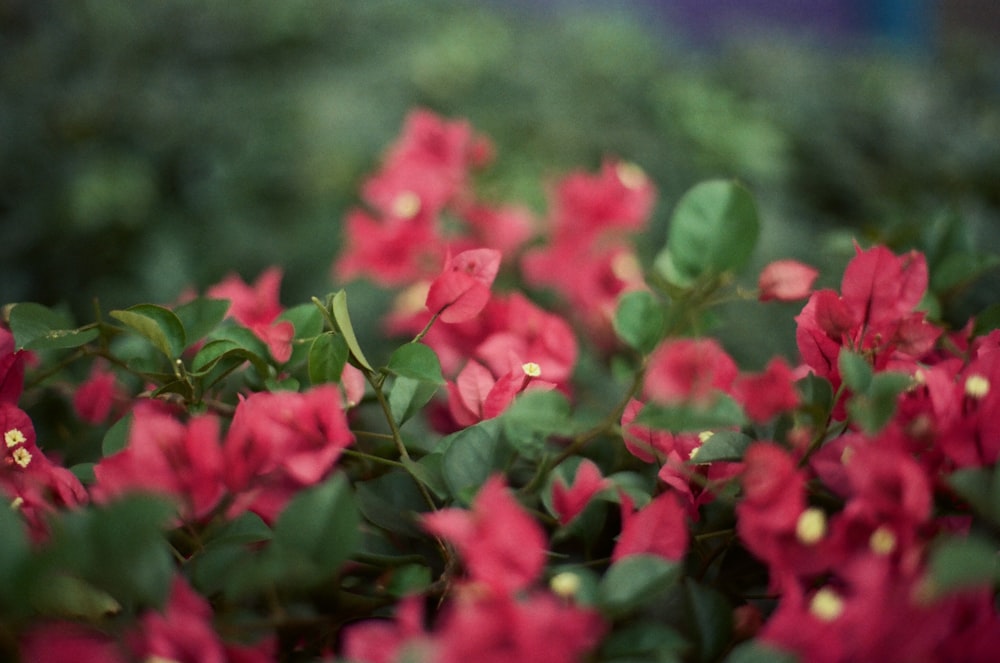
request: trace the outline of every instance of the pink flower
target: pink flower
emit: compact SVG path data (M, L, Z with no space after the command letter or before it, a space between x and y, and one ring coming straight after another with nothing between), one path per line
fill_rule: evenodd
M650 400L665 404L688 402L698 404L708 404L713 398L716 391L728 391L739 373L736 364L714 339L679 339L662 343L649 358L644 390Z
M776 357L770 360L762 373L740 375L732 386L734 396L752 420L762 423L783 412L794 409L799 403L799 397L794 384L794 375L784 358Z
M462 558L471 580L484 585L501 594L505 594L525 589L539 577L545 565L546 538L540 526L524 511L505 486L502 478L496 476L489 479L477 494L470 511L456 508L450 508L427 514L423 518L424 527L430 532L451 542Z
M448 397L448 410L457 425L464 428L480 421L498 416L512 403L516 395L530 389L553 389L555 384L538 378L541 374L541 370L536 364L526 363L495 380L490 370L475 360L470 360L454 381L447 383Z
M552 485L552 504L561 524L566 525L584 510L594 496L611 485L610 481L602 476L600 469L593 461L585 458L580 463L576 470L572 484L567 486L561 479L556 479Z
M213 613L211 606L204 598L191 589L185 581L178 577L174 580L167 604L162 612L150 611L142 616L136 628L128 634L127 641L133 653L142 660L168 660L180 663L226 663L227 657L222 643L212 624Z
M758 279L759 301L766 301L775 300L787 302L807 298L812 290L812 286L819 274L818 270L795 260L777 260L765 266Z
M249 329L266 344L273 358L280 363L286 363L291 355L291 341L294 336L294 327L290 321L277 321L278 316L284 311L279 300L280 283L282 278L282 270L277 267L271 267L263 272L251 287L235 274L230 274L221 282L209 288L206 292L207 296L231 301L227 315Z
M439 318L442 322L451 323L462 322L478 315L486 305L490 297L490 290L499 268L501 257L500 252L492 249L476 249L465 251L447 259L442 273L432 281L427 295L426 306L429 311L439 314Z
M361 663L394 663L400 659L400 653L420 645L429 646L430 639L426 636L423 625L424 616L422 603L423 599L417 596L403 597L397 604L394 618L390 620L380 620L370 619L350 625L344 629L342 651L344 658Z
M612 554L612 561L617 561L633 554L652 554L677 562L686 555L689 539L689 534L684 509L672 493L662 493L636 513L632 513L630 507L623 509L623 527Z
M0 402L16 404L20 398L23 388L23 384L26 353L15 349L15 342L13 334L5 328L0 327Z
M73 405L78 417L84 421L93 424L101 424L127 404L128 394L120 384L115 373L99 362L95 362L92 366L90 375L84 382L79 385L73 395Z
M92 630L74 622L53 622L33 626L22 636L20 644L20 660L24 663L127 663L128 659L120 644L114 638L96 630Z
M108 502L123 494L139 491L152 491L170 496L178 500L181 519L187 521L204 519L218 504L225 493L223 478L223 456L220 441L218 419L210 415L196 416L185 424L150 403L139 402L133 410L133 419L126 448L100 460L94 469L96 483L92 492L96 502Z
M255 393L239 403L224 442L225 480L231 492L238 495L231 512L249 508L267 521L272 521L296 492L323 479L337 461L343 449L354 441L341 405L343 397L335 384L324 384L303 393L285 391Z

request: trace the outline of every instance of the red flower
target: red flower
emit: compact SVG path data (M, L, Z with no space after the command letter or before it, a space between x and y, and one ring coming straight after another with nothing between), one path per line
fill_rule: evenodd
M728 391L739 373L736 364L714 339L680 339L663 343L650 355L644 388L648 398L659 403L672 404L687 402L705 405L711 401L716 391Z
M816 269L795 260L777 260L765 266L758 278L759 300L764 301L776 300L781 301L794 301L808 297L812 290L812 286L819 273Z
M209 288L206 292L207 296L231 301L227 315L249 329L266 344L273 358L280 363L287 362L291 354L291 341L294 335L294 327L290 321L277 321L278 316L284 311L279 300L279 294L282 271L277 267L271 267L263 272L251 287L235 274L230 274L221 282Z
M208 602L188 586L185 581L178 577L174 580L167 604L162 612L150 611L142 616L135 630L128 634L128 644L134 655L144 660L167 660L179 663L226 663L227 657L222 643L212 624L213 612Z
M325 384L303 393L285 391L255 393L239 403L224 442L225 479L230 491L238 495L232 512L247 508L271 522L295 493L303 487L315 484L327 475L345 447L354 441L341 405L342 396L336 385Z
M567 485L560 479L556 479L552 485L552 504L561 524L566 525L584 510L594 496L606 488L612 485L610 481L602 476L600 469L592 460L583 458L576 470L572 485Z
M506 488L501 477L491 477L481 489L473 502L471 512L453 507L425 515L423 519L424 527L430 532L450 541L462 557L471 580L484 585L501 595L525 589L539 577L545 564L546 537L540 526L523 509Z
M733 385L733 395L752 420L763 423L780 413L794 409L799 403L799 397L794 385L794 375L784 358L776 357L770 360L762 373L740 375Z
M475 360L470 360L454 381L447 384L448 396L448 410L457 425L464 428L480 421L498 416L510 405L516 395L528 389L551 389L555 387L554 383L537 379L542 374L537 364L525 363L519 369L515 369L497 379L493 377L491 371Z
M344 630L342 652L344 658L361 663L394 663L400 659L399 655L402 651L411 650L423 643L430 643L423 627L423 614L422 597L409 596L401 599L397 604L393 620L379 620L371 619L350 625Z
M476 249L463 252L447 259L442 274L432 281L427 295L426 306L429 311L439 314L439 318L442 322L451 323L462 322L478 315L486 305L490 297L490 290L499 268L501 257L500 252L492 249Z
M612 562L631 555L643 553L654 554L669 560L678 561L684 557L688 547L689 535L684 509L673 494L668 492L661 494L639 511L633 514L630 507L623 509L623 527L612 554Z
M0 327L0 402L15 404L19 401L23 388L23 384L26 353L15 349L15 342L13 334L5 328Z
M127 403L128 395L117 379L116 374L99 362L95 362L92 366L90 375L84 382L79 385L73 395L73 405L78 417L84 421L93 424L100 424L113 415L117 416L119 410Z
M113 637L72 622L54 622L32 626L23 636L20 643L20 660L24 663L127 663L128 659L118 642Z
M133 409L133 419L126 448L101 460L94 468L96 483L92 491L96 502L108 502L123 494L138 491L152 491L171 496L179 502L181 520L201 520L215 508L224 495L223 470L224 463L219 436L219 421L210 415L195 416L186 425L150 403L141 402Z

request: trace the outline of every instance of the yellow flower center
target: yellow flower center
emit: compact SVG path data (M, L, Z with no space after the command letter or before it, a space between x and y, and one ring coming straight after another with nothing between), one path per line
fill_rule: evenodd
M990 389L990 382L986 377L979 374L973 374L966 379L964 387L965 394L976 399L980 399L986 396Z
M869 541L869 547L875 554L882 555L887 555L893 552L896 546L896 536L889 527L881 526L872 532Z
M401 193L393 200L392 209L393 214L404 219L410 219L417 215L421 208L421 201L418 195L411 191L406 191Z
M550 580L549 585L552 592L561 597L566 598L570 598L574 596L579 592L581 585L580 577L576 574L571 572L563 572L556 575Z
M522 369L525 375L529 377L534 378L540 377L541 373L541 368L537 363L531 362L527 362L522 365Z
M4 439L8 448L14 447L19 444L26 442L26 438L20 430L16 428L13 428L5 432Z
M641 167L634 163L624 161L617 164L615 170L619 180L626 188L634 190L644 186L647 180L647 176Z
M797 520L796 527L796 536L799 541L807 545L812 545L820 541L825 536L827 529L827 522L825 514L821 509L811 507L804 510Z
M17 464L23 468L27 467L31 461L32 457L31 453L27 451L24 447L18 447L12 454L12 458Z
M810 602L809 610L814 616L823 621L833 621L840 617L844 610L844 601L837 592L827 587L818 590Z

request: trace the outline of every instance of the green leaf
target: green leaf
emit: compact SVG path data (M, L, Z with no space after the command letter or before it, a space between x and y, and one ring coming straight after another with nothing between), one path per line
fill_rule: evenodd
M838 357L838 367L844 383L855 393L864 393L868 391L873 378L873 370L871 365L862 355L842 347Z
M316 385L326 383L339 383L348 357L349 350L343 336L332 332L326 332L316 337L310 347L308 357L308 373L311 384Z
M995 303L988 306L975 316L973 336L983 336L996 329L1000 329L1000 303Z
M150 304L140 304L124 310L111 311L109 315L118 320L147 340L169 359L173 360L180 356L186 346L186 337L184 327L177 315L172 311L164 307Z
M712 403L707 406L689 404L673 405L662 405L655 403L647 403L642 409L636 419L636 423L650 428L675 432L699 432L716 429L742 426L747 420L740 406L728 395L718 393Z
M651 352L662 338L667 323L662 303L649 291L632 291L624 294L619 298L613 321L613 327L618 337L631 347L645 354Z
M973 535L963 539L952 537L942 538L932 549L930 559L930 577L936 590L950 591L974 587L994 586L1000 580L1000 550L995 542L980 536Z
M962 468L950 474L947 478L947 483L981 515L994 524L1000 525L1000 462L993 468Z
M334 319L349 348L351 355L360 367L370 372L374 370L366 358L357 340L351 321L347 304L347 295L345 290L340 290L333 295L330 301L330 308Z
M70 316L31 302L17 304L10 310L9 323L17 348L38 350L49 349L61 349L78 347L98 338L99 329L84 327L76 329Z
M274 536L271 529L257 514L247 511L230 520L224 521L222 525L209 532L206 537L206 548L236 543L237 544L256 543L269 540Z
M31 605L44 616L72 619L83 619L95 621L114 615L121 610L121 605L109 594L76 577L59 573L55 573L45 578L45 582L40 584L31 598Z
M732 607L727 599L718 591L688 579L684 584L688 608L686 614L692 628L685 631L695 636L700 661L704 663L717 660L725 651L731 641L733 629Z
M406 377L397 377L393 382L389 395L390 411L400 426L422 409L438 390L438 385L432 382Z
M396 349L390 357L386 370L395 375L431 383L437 385L442 385L446 382L442 376L440 363L435 352L427 346L419 343L408 343Z
M598 591L598 604L610 617L619 617L633 611L671 586L680 578L682 568L680 564L651 554L638 554L626 557L612 564L601 581Z
M413 537L421 536L422 530L416 521L416 515L428 508L412 477L406 472L395 470L374 479L356 484L356 491L359 510L363 516L373 524L388 531Z
M671 282L681 284L707 274L716 274L741 268L748 261L756 243L759 232L758 214L753 197L747 189L733 181L711 180L696 185L682 196L672 214L667 245L656 261L662 275Z
M509 449L500 443L499 425L495 418L474 425L445 438L441 444L447 444L442 463L442 473L450 493L465 504L469 504L471 499L491 474L501 468L509 455Z
M0 504L0 587L4 587L0 594L0 606L4 607L3 615L9 615L13 612L25 611L28 607L31 590L29 579L23 569L24 565L31 559L32 553L22 517L16 510Z
M406 564L392 569L385 590L389 595L399 598L415 594L424 590L430 585L432 580L430 568L421 564Z
M642 661L652 663L680 663L686 651L690 649L690 643L675 629L660 623L648 621L639 621L614 630L603 640L601 648L602 660L606 660L610 663L617 663L627 661Z
M737 645L724 660L724 663L798 663L798 659L794 654L774 648L770 645L755 639Z
M303 490L296 495L279 516L274 528L271 550L281 571L282 580L294 586L309 585L325 581L333 575L355 550L360 542L360 515L350 484L343 475L337 474L321 484Z
M575 426L570 414L570 405L565 395L556 390L529 390L517 396L500 418L506 438L517 451L527 458L534 459L543 451L546 439L552 435L572 436Z
M125 449L127 446L131 423L133 418L131 412L121 418L110 427L105 434L102 443L102 456L107 457Z
M175 307L173 311L182 324L185 331L186 339L189 345L205 337L223 321L230 305L229 300L224 300L205 298L198 298Z
M315 337L323 331L323 318L320 311L311 303L306 303L289 308L283 311L278 318L279 321L288 321L292 323L295 330L295 338L308 338Z
M696 450L691 459L692 462L698 464L716 461L741 461L747 447L751 444L752 440L748 435L735 431L725 430L715 432L702 443Z
M874 433L882 429L888 422L895 412L899 395L912 384L912 378L906 374L886 371L874 375L866 392L854 394L847 404L847 410L850 417L868 433Z

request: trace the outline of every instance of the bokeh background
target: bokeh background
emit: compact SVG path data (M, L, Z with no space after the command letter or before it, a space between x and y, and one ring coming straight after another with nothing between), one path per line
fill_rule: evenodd
M487 197L525 200L543 210L545 183L572 169L596 169L604 155L617 155L642 165L661 192L654 227L642 249L652 253L662 242L670 209L686 188L707 177L737 177L754 190L765 226L753 267L779 257L794 257L824 268L825 285L835 285L855 239L927 251L933 269L957 253L963 265L983 264L982 276L945 278L936 283L941 316L957 322L998 300L1000 284L986 254L1000 251L1000 10L993 0L745 0L532 1L386 0L0 0L0 303L29 300L70 309L81 322L92 320L95 297L103 310L144 302L171 302L187 287L203 288L235 270L249 280L272 263L285 267L283 300L290 305L333 290L329 266L340 245L341 219L411 108L417 105L469 121L495 141L499 159L481 182ZM752 363L789 346L791 327L771 331L768 321L736 306L720 333L738 356Z

